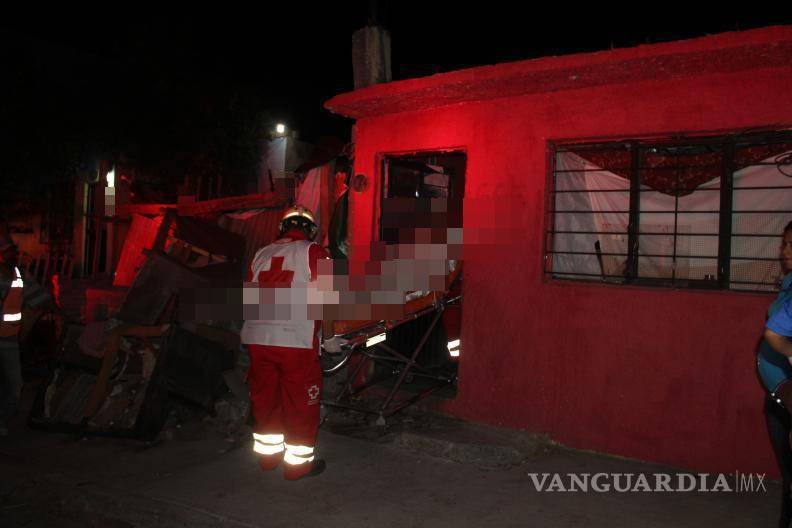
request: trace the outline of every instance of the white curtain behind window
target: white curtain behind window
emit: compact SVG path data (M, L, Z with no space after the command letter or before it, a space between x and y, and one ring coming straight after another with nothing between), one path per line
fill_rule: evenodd
M610 253L627 254L627 226L629 219L629 180L597 166L574 153L566 152L556 156L556 191L584 190L588 192L569 193L561 192L555 195L554 231L575 231L573 234L556 233L553 237L553 250L594 253L595 242L599 241L602 253L602 271L596 255L553 254L552 266L553 272L574 274L565 277L593 278L601 274L622 276L626 256L606 255ZM690 257L718 257L718 236L719 227L720 181L718 177L698 187L693 193L679 198L679 203L675 204L675 197L642 185L640 233L665 233L669 235L639 235L639 276L671 278L672 265L676 265L676 279L703 279L708 275L717 276L716 260ZM734 173L732 257L731 274L734 288L763 289L768 287L736 284L743 281L772 283L778 279L780 268L776 261L739 260L740 257L776 259L780 234L791 215L779 211L792 208L792 189L781 190L765 188L792 185L792 180L780 173L772 162L774 156L766 161L769 165L751 166ZM740 236L746 234L764 234L763 238ZM677 213L675 228L674 209L691 213ZM765 187L761 189L740 189L746 187ZM585 234L595 231L607 234ZM677 234L675 248L673 235Z

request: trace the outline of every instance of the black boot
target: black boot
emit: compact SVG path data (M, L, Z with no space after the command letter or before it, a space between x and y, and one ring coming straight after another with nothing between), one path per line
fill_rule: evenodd
M320 475L326 468L326 462L322 459L315 459L312 463L310 470L304 473L299 474L299 476L292 476L287 473L284 474L284 479L294 481L303 479L309 477L314 477Z

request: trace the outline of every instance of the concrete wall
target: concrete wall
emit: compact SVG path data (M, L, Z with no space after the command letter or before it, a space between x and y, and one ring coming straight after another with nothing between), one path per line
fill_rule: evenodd
M376 236L382 155L389 153L454 148L467 152L463 327L459 395L443 409L464 419L545 433L566 445L705 471L756 471L777 474L762 415L763 392L755 373L754 354L770 295L704 291L683 291L544 280L542 246L549 139L627 137L684 132L711 132L792 123L792 68L771 68L662 81L647 81L484 101L362 119L357 122L355 172L369 176L368 190L352 193L350 226L355 260L365 259L369 241Z

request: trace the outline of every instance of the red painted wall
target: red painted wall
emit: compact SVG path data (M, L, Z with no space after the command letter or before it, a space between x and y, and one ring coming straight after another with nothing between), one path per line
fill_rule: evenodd
M792 66L658 81L647 81L498 99L360 119L356 126L356 172L368 175L371 183L364 193L352 193L351 228L355 259L364 258L375 231L381 156L387 153L460 147L467 152L465 223L465 269L462 347L459 394L444 410L465 419L543 433L566 445L705 471L756 471L777 474L763 419L763 393L755 373L754 350L771 296L728 292L682 291L543 280L541 270L548 139L626 137L689 131L711 132L792 123Z

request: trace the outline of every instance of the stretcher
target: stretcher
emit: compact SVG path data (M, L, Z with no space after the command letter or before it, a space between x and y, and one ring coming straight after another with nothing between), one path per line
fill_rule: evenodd
M461 264L447 276L445 291L432 291L418 297L408 294L403 317L397 320L361 321L336 321L334 325L334 335L347 341L340 352L334 354L322 351L323 371L325 375L336 375L346 366L346 378L339 393L333 397L322 400L324 405L343 408L378 415L377 425L386 426L386 418L440 390L456 384L456 372L439 372L420 362L420 355L433 331L441 321L447 308L461 305ZM398 350L388 344L386 337L389 331L420 318L427 318L428 324L411 350ZM391 374L387 378L361 379L360 374L373 363L382 366ZM411 381L417 377L429 381L428 386L417 393L405 395L403 390L405 382ZM386 382L393 381L393 385L384 392L379 390L381 401L372 405L371 401L360 397Z

